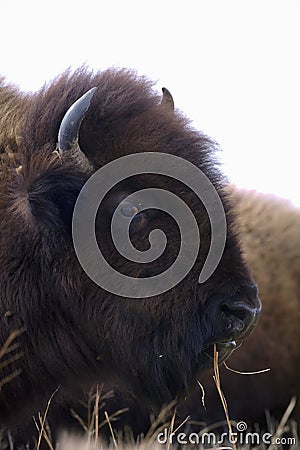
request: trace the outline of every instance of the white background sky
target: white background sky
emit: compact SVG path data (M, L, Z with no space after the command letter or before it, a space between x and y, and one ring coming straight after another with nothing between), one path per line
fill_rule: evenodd
M194 121L194 125L216 139L223 149L224 170L231 180L240 186L276 194L290 199L300 207L300 150L299 146L300 70L300 0L200 0L170 1L98 0L64 1L2 0L0 7L1 20L0 37L0 73L25 90L35 90L70 66L75 67L85 63L96 70L112 66L133 68L157 81L157 90L166 85L172 93L177 107L184 111Z

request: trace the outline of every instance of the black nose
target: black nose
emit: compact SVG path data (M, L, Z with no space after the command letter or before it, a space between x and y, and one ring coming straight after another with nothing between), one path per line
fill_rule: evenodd
M221 311L224 317L227 331L236 339L243 339L248 335L249 335L258 322L261 310L261 303L257 291L257 287L254 285L250 285L240 290L239 294L234 297L236 298L224 300L221 304Z

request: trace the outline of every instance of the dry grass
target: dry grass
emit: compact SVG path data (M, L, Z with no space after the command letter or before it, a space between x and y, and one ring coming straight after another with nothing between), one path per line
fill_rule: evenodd
M19 350L20 346L18 342L14 342L18 336L20 336L24 331L24 329L20 329L18 330L14 330L8 337L0 350L0 371L1 371L12 363L19 359L23 356L23 352ZM0 391L3 386L11 381L21 373L22 371L17 369L10 374L6 376L2 376L0 380Z
M176 420L176 409L174 404L170 405L164 410L161 413L153 423L151 428L143 440L127 442L120 440L113 430L112 421L122 412L109 416L106 410L104 411L105 421L99 422L101 399L101 390L97 386L96 393L92 395L94 405L90 419L90 423L85 423L83 428L85 432L84 437L72 436L67 433L63 433L60 437L56 446L55 450L162 450L179 449L180 445L168 440L163 446L157 442L157 436L166 426L168 430L168 437L178 432L184 425L189 423L189 416L175 428ZM295 439L296 444L288 445L262 444L251 446L250 444L238 445L229 442L217 447L205 447L200 444L196 446L184 445L187 450L195 449L224 450L222 449L243 450L281 450L285 449L294 450L300 448L298 441L297 426L295 422L289 419L296 403L295 397L293 398L279 424L268 417L269 431L273 436L273 440L285 436L289 436ZM214 376L216 385L223 405L226 421L220 422L200 430L199 436L215 431L225 424L227 424L229 432L229 436L233 436L236 423L230 421L228 413L227 404L221 388L221 382L217 365L218 355L216 351L214 352L215 370ZM50 440L46 426L46 418L54 393L49 401L44 415L39 415L40 426L38 443L33 450L39 450L42 438L46 441L50 450L54 450ZM108 425L111 432L111 445L104 444L99 435L99 431L104 425ZM170 411L174 411L171 419L168 424L163 420L169 415ZM257 425L252 431L259 433ZM8 450L15 450L13 446ZM83 423L83 419L80 419L80 423Z
M182 428L194 424L189 416L179 424L176 418L176 409L175 402L167 406L153 422L151 427L144 439L136 441L127 437L126 442L116 435L112 424L126 409L116 411L114 414L109 415L105 409L105 400L111 396L110 392L103 394L98 385L95 390L90 392L88 401L85 405L88 417L80 417L73 409L71 413L81 426L84 433L83 437L74 436L64 433L60 436L55 447L51 440L51 434L47 424L47 417L53 399L59 388L51 395L44 412L39 414L34 420L37 430L36 444L29 450L40 450L42 443L50 450L165 450L176 449L180 447L175 441L171 442L170 436L174 436L180 430L188 433L188 428ZM217 447L210 447L210 450L230 449L235 450L291 450L300 449L300 443L298 436L297 424L290 418L296 403L296 399L292 398L287 410L278 424L267 414L268 430L272 438L272 444L263 443L253 446L249 444L237 445L229 440L228 444ZM203 428L203 424L199 425L198 437L202 437L206 433L217 432L227 424L229 438L234 436L234 430L237 424L231 421L228 412L227 403L221 385L218 361L218 352L214 346L214 379L224 411L225 421ZM19 349L16 339L24 330L16 330L8 338L0 351L0 369L21 357L22 353ZM6 438L3 440L0 429L0 450L18 450L14 445L12 437L5 432ZM111 438L111 445L106 445L101 439L101 429L105 426L109 427ZM275 440L284 437L290 437L295 439L295 444L286 445L276 444ZM158 443L157 437L164 429L168 430L168 439L164 445ZM0 387L19 374L17 370L9 376L1 380ZM201 444L194 446L188 444L183 446L188 450L196 448L200 450L206 448ZM203 386L199 383L201 391L201 402L205 409L205 394ZM257 425L255 425L252 432L261 433ZM100 422L100 409L102 414L106 418ZM166 417L170 417L171 412L171 420L166 421ZM261 372L252 372L256 375Z
M69 435L66 431L59 438L55 450L162 450L179 449L180 445L175 442L171 443L169 439L163 446L157 442L157 436L163 429L167 427L169 436L173 433L177 433L183 426L189 423L189 416L175 428L176 418L176 411L174 411L171 421L169 423L163 422L166 415L170 410L174 410L174 404L170 406L160 414L143 440L133 441L125 443L116 436L113 430L112 422L117 415L110 416L104 411L105 420L100 422L99 418L100 392L99 388L97 388L93 412L91 416L91 422L88 424L84 423L84 436ZM295 405L294 397L278 425L277 423L268 416L268 423L269 433L273 435L273 440L286 436L294 438L296 444L286 445L264 444L263 442L258 445L252 446L250 444L236 445L229 442L218 447L210 447L210 450L232 449L241 450L281 450L286 449L293 450L300 449L300 442L298 438L297 425L293 420L289 420ZM47 424L47 415L55 392L49 400L44 414L39 414L36 423L38 431L37 443L29 450L39 450L41 445L42 441L46 442L48 450L54 450ZM227 420L201 429L198 433L200 437L207 433L216 432L222 425L227 424L229 431L229 436L233 435L236 424L229 420L227 406L222 392L222 402ZM112 439L110 445L105 444L101 439L99 432L104 425L108 425L111 432ZM18 450L14 446L11 437L8 444L0 444L0 450ZM196 446L184 445L187 450L208 448L200 444ZM218 391L221 390L220 379L216 370L215 378ZM256 425L252 431L259 433L259 429Z

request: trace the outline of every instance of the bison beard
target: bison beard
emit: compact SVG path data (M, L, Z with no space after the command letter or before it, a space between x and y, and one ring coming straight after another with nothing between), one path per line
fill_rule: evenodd
M222 360L233 351L233 340L241 340L251 332L258 319L260 307L257 291L242 256L235 228L235 217L225 187L226 183L216 164L214 143L203 134L192 129L180 112L173 113L171 95L165 90L164 101L152 90L152 83L128 70L109 70L94 75L82 67L73 74L67 72L36 94L23 94L3 81L0 85L0 149L1 153L0 180L0 217L1 223L0 246L0 304L1 312L0 347L5 348L5 342L15 330L22 330L1 358L0 423L25 442L32 431L24 431L32 422L32 416L43 410L51 394L60 386L52 402L53 410L57 410L80 392L97 382L121 385L140 398L145 406L156 411L173 399L180 399L193 387L200 372L210 366L213 345L217 344ZM152 210L136 218L132 225L131 236L133 244L142 251L147 245L147 237L153 228L163 229L168 237L167 249L156 263L142 270L119 256L112 245L108 228L111 214L121 198L138 189L152 186L172 191L189 205L198 223L201 245L196 263L186 278L169 292L146 299L122 298L104 291L90 280L79 264L74 251L71 233L71 222L74 205L82 187L91 174L106 163L124 155L147 151L168 153L179 156L195 164L213 183L223 203L227 222L226 247L221 261L213 275L204 284L198 284L198 277L210 245L210 223L204 208L194 194L179 182L154 175L132 178L114 188L104 201L96 223L97 239L110 263L132 276L149 276L171 265L178 251L180 235L175 225L167 215ZM67 109L92 87L97 87L79 131L79 144L83 152L80 159L75 157L77 150L74 142L57 152L58 131ZM81 164L85 158L89 165Z

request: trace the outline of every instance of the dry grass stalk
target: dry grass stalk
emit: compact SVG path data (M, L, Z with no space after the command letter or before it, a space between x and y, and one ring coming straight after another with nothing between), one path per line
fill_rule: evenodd
M88 416L88 421L86 427L83 421L78 421L84 428L88 434L88 445L90 444L92 437L94 440L94 448L96 448L98 442L99 424L99 406L100 396L99 387L97 384L95 394L93 394L91 390L88 400L88 410L87 408ZM92 403L94 399L95 401L93 409L92 408ZM78 417L80 420L79 416Z
M4 357L11 353L15 350L19 349L20 344L16 342L17 343L12 344L14 340L24 332L26 328L20 328L22 329L15 330L10 334L4 343L0 351L0 361ZM21 358L25 354L19 351L17 354L11 356L5 360L0 363L0 370L4 369L7 366ZM23 371L20 369L16 369L15 371L5 377L1 377L0 382L0 391L3 386L11 381L19 375Z
M94 411L95 423L95 433L94 450L96 450L97 446L98 446L99 432L99 405L100 397L99 386L97 385L96 395Z
M156 441L157 435L161 432L167 427L168 421L166 421L166 417L168 417L169 413L176 405L176 401L173 401L161 410L159 414L152 423L150 428L147 433L144 439L149 445L150 446Z
M90 390L87 402L78 402L83 405L87 412L87 418L83 419L74 409L70 409L71 414L77 421L85 432L87 436L86 447L90 449L91 447L94 450L98 449L100 444L99 437L99 430L106 425L108 425L111 433L113 442L116 448L117 442L113 430L111 423L116 420L119 415L129 410L126 408L118 410L109 416L107 412L104 412L105 418L102 422L99 422L100 417L99 413L105 404L100 402L104 400L102 399L110 398L110 393L105 393L103 396L99 385L96 386L96 393L94 388Z
M16 370L11 374L5 377L0 380L0 391L3 386L11 381L19 375L22 371L23 370L19 369L17 370Z
M36 450L40 449L41 442L43 437L45 439L48 445L51 450L54 450L50 439L46 430L45 425L47 417L51 402L54 396L58 391L60 388L59 386L52 394L47 403L47 406L44 414L44 418L39 412L39 415L40 429L35 418L34 417L34 421L39 433L37 445Z
M1 363L0 364L0 370L1 370L9 365L13 362L18 360L19 359L23 356L24 356L24 352L18 352L18 353L12 356L6 360Z
M71 416L75 418L86 433L89 434L89 426L85 424L84 420L81 418L75 410L71 408L70 410Z
M292 397L290 402L281 420L273 437L272 438L275 443L276 439L281 437L287 429L286 425L288 420L296 405L296 397ZM267 450L273 450L277 449L275 444L271 444L268 448Z
M227 362L223 362L224 367L228 370L234 373L242 375L253 375L265 373L270 371L272 369L268 368L257 371L243 372L230 368L226 363Z
M8 337L0 350L0 359L4 357L3 356L10 352L16 348L20 347L19 346L18 344L15 344L14 347L10 347L11 343L26 330L25 329L23 326L23 328L16 330L13 331Z
M214 374L213 378L216 385L217 390L220 397L225 414L226 420L228 427L230 437L234 436L233 435L231 423L229 417L228 409L225 397L221 388L221 387L218 362L218 353L216 348L216 344L214 344ZM236 445L233 439L232 441L233 449L236 450Z
M116 421L119 415L123 414L123 413L128 411L128 408L124 408L119 410L118 410L114 413L112 413L109 417L110 422L112 422ZM99 430L105 425L107 424L107 420L106 419L102 421L99 426Z
M202 405L204 409L205 410L206 410L205 399L205 391L203 386L197 379L197 382L201 390L202 395L201 397Z
M106 420L108 424L112 438L113 442L113 444L116 450L118 450L117 442L113 431L109 416L108 417L107 411L104 412L106 419Z
M169 429L167 442L166 446L166 450L169 450L170 448L171 443L171 439L170 439L172 435L174 429L174 425L176 413L176 406L175 408L172 417Z
M186 418L187 419L184 419L174 431L175 434L185 423L186 423L190 420L191 416L188 415Z
M88 401L86 402L79 401L78 403L82 405L86 409L87 417L83 419L74 409L70 409L71 414L77 421L88 436L88 445L92 439L97 442L99 439L99 430L103 427L108 424L107 417L100 423L99 422L100 417L99 413L101 409L105 406L104 400L111 397L111 391L103 394L98 384L95 390L93 387L90 391L88 395ZM128 411L128 408L125 408L118 410L109 416L109 422L111 423L117 420L118 416L124 412Z

